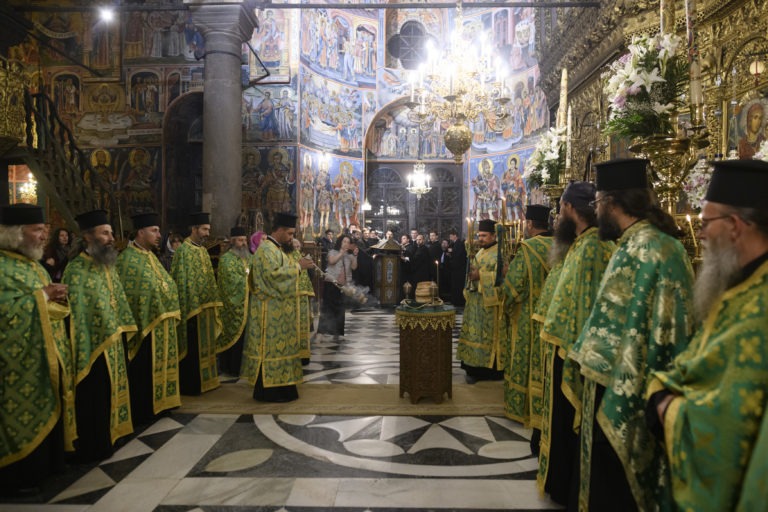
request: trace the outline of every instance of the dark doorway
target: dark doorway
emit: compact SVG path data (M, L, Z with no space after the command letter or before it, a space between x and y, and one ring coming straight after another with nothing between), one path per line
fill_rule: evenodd
M450 229L456 229L460 232L463 224L461 219L462 201L461 168L444 164L427 164L427 172L431 178L431 191L419 198L406 190L408 176L412 171L413 163L395 163L381 164L369 162L368 176L366 181L367 197L372 209L366 214L366 225L381 232L394 231L398 242L400 235L409 233L410 229L418 229L420 233L426 234L435 229L441 239L447 239Z
M164 177L163 184L164 224L167 230L177 233L186 233L189 213L202 210L202 133L203 95L200 91L182 95L170 105L165 115L163 126Z

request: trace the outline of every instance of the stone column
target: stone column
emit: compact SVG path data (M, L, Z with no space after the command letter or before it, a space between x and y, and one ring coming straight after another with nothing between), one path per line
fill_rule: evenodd
M203 210L211 212L212 236L228 236L230 227L235 226L240 216L242 183L241 170L242 137L241 118L242 91L241 78L241 65L242 43L250 39L257 22L254 12L248 0L184 0L191 12L195 26L204 37L204 56L203 159Z

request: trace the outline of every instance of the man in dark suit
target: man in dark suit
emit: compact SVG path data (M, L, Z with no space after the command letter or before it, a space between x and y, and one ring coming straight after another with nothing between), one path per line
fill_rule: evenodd
M456 307L463 307L465 303L463 293L466 276L467 254L464 240L460 239L458 232L453 228L449 235L449 247L448 252L450 256L451 303Z

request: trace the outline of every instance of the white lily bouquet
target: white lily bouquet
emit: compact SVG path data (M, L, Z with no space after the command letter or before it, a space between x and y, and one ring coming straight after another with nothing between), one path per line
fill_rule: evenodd
M560 174L565 164L565 136L566 128L551 128L541 136L533 152L529 158L526 166L526 170L523 176L530 186L555 185L559 183Z
M607 133L628 137L644 137L660 134L673 134L675 129L673 115L683 104L683 96L686 91L689 75L689 70L686 58L677 52L681 45L682 39L674 34L652 36L634 36L629 47L629 53L614 61L605 76L606 82L604 90L610 102L611 110L606 130Z

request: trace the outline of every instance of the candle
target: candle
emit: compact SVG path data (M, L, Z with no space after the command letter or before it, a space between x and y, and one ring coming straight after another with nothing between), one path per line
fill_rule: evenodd
M468 229L467 235L467 239L471 245L472 242L473 236L473 222L471 218L472 217L467 217Z
M568 80L568 75L567 68L563 68L561 74L561 80L559 102L556 117L556 128L564 128L566 123L567 96Z
M439 272L439 260L435 260L436 270L436 275L437 289L438 287L437 293L438 298L439 296L439 289L440 285Z
M704 102L702 88L700 72L700 66L697 58L692 64L690 70L690 96L691 104L695 106L703 105Z
M690 234L692 238L694 249L696 253L697 256L698 254L698 244L695 232L693 227L692 222L691 216L687 213L686 218L689 228Z
M570 170L571 166L572 152L572 109L570 105L567 108L567 118L566 141L566 155L565 166L566 170Z
M696 0L685 0L686 35L689 63L696 57L697 51L695 27L696 23Z
M670 34L674 34L675 16L675 11L674 0L660 0L660 31L662 35Z
M502 205L501 218L502 223L504 223L506 219L507 207L506 203L506 199L502 196L501 201Z

